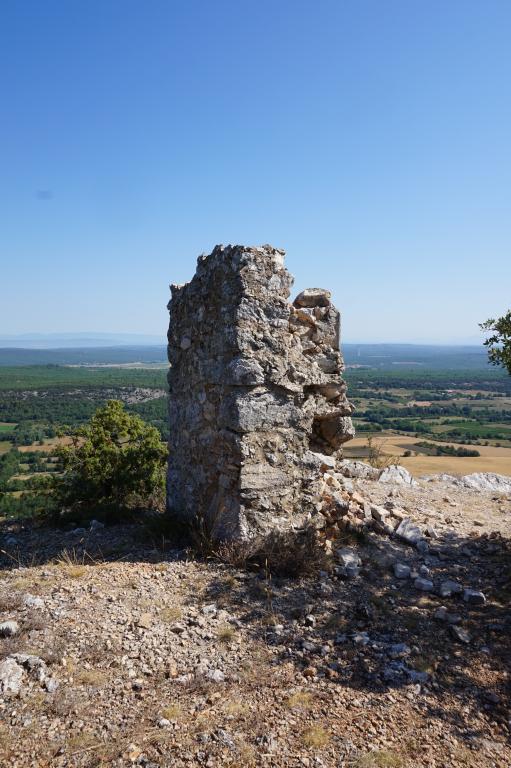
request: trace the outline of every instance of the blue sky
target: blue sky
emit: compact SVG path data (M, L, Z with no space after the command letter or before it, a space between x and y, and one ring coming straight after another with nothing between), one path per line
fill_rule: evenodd
M307 286L330 287L342 314L345 341L445 341L479 339L477 322L506 310L511 303L511 3L505 0L237 0L4 0L0 8L0 244L2 284L0 333L99 331L164 334L169 282L184 282L192 276L197 255L220 243L272 244L285 248L297 291Z

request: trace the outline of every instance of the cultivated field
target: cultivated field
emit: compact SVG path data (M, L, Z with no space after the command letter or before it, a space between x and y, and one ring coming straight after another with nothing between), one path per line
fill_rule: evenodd
M65 436L61 437L44 439L43 444L35 443L25 446L19 446L18 450L22 453L26 453L35 451L47 453L52 453L58 446L69 445L72 443L71 437Z
M394 457L416 476L441 473L460 475L476 472L493 472L511 476L511 377L486 365L484 354L453 353L446 358L442 349L427 355L430 368L405 365L413 350L413 361L419 350L389 349L387 358L378 356L384 349L373 350L377 357L357 353L356 360L366 367L347 369L345 374L349 399L355 405L354 422L358 437L345 447L345 456L367 458L367 436L384 443L383 452L390 459ZM44 488L45 473L60 471L54 452L57 446L69 444L73 430L87 423L97 409L111 399L121 400L129 410L159 429L163 442L168 438L166 365L144 369L135 362L146 360L138 356L131 362L102 350L94 368L77 350L77 357L64 366L45 354L46 365L9 366L0 364L0 516L30 516L38 504L38 489ZM480 455L455 456L456 452Z
M436 473L446 473L460 476L476 472L493 472L505 475L511 475L511 448L491 446L477 446L480 457L428 456L420 453L412 456L403 456L405 451L419 452L421 448L415 448L419 438L393 434L383 435L379 434L373 438L384 455L399 458L399 464L404 465L415 477L427 474ZM354 457L367 458L368 452L367 437L357 437L348 443L344 451L346 457ZM456 448L464 448L462 444L448 443ZM444 444L428 439L429 443L440 446Z

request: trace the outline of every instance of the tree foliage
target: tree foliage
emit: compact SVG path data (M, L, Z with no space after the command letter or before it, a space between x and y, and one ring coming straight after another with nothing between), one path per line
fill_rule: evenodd
M150 506L162 501L165 484L165 466L167 451L156 428L147 424L138 416L127 413L120 401L112 400L97 410L88 424L75 430L72 446L60 447L57 452L63 472L56 484L56 491L60 506L74 511L78 509L91 509L120 510L141 505Z
M488 355L489 361L493 364L505 367L511 375L511 309L503 316L496 319L489 319L480 325L482 330L491 332L491 335L486 339L484 343L488 348Z

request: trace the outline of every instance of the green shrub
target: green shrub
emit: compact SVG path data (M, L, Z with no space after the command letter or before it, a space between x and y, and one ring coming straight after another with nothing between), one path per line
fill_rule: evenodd
M63 473L55 481L55 490L58 507L73 514L102 511L107 515L117 514L129 508L162 506L165 486L165 469L167 450L156 428L147 424L137 415L127 414L121 401L111 400L105 406L98 409L88 424L80 428L74 433L72 446L58 447L57 452Z

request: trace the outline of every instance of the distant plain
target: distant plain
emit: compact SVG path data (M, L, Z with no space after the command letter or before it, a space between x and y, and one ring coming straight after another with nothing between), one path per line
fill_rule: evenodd
M369 460L369 441L377 448L379 465L394 461L406 466L416 476L437 473L461 475L477 472L493 472L511 476L511 376L488 365L484 347L422 347L411 345L345 345L343 350L347 367L345 373L349 397L355 408L353 417L358 436L345 445L345 456ZM55 450L58 444L69 444L71 432L84 423L109 399L121 399L129 411L136 413L159 430L163 441L168 438L166 349L162 346L126 346L119 347L56 349L0 350L0 453L3 459L10 450L19 464L13 488L4 492L4 503L10 495L9 511L15 502L20 513L29 501L34 479L56 471Z

